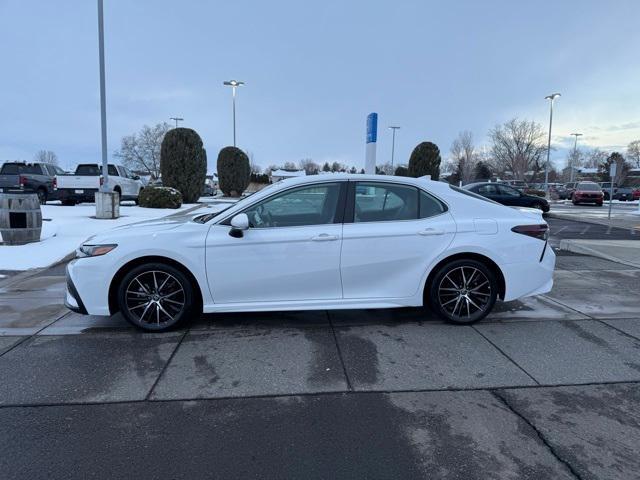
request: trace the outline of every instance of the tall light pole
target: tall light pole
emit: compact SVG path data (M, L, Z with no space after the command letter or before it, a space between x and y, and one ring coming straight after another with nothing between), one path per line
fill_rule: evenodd
M174 120L176 125L176 128L178 128L178 122L180 121L184 121L184 118L178 117L170 117L170 120Z
M550 100L550 119L549 126L548 141L547 158L545 166L545 194L548 198L548 177L549 171L550 153L551 135L552 129L553 107L554 99L562 95L559 93L554 93L544 98Z
M103 5L103 0L98 0L98 22L99 44L99 66L100 88L101 127L102 159L102 170L103 182L100 188L102 192L109 192L108 177L107 142L106 109L105 78L104 38Z
M233 114L233 146L236 147L236 108L235 104L236 94L236 89L245 83L241 81L231 80L229 81L223 81L223 85L232 87L232 92Z
M570 163L570 182L574 182L574 161L576 160L577 152L577 145L578 137L584 135L580 133L571 133L570 135L574 136L575 137L574 148L573 157Z
M391 165L393 169L394 163L395 139L396 131L402 127L398 126L389 126L388 129L392 130L392 142L391 161Z

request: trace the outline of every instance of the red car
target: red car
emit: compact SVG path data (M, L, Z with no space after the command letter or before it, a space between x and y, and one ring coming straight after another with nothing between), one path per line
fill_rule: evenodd
M636 187L633 191L633 195L632 199L635 200L640 200L640 187Z
M581 182L576 185L572 198L572 202L575 206L580 203L594 203L598 206L603 206L604 195L600 186L600 185L594 182Z

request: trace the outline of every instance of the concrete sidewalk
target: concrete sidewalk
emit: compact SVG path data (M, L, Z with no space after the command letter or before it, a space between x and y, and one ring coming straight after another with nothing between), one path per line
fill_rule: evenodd
M560 243L560 249L572 252L596 257L637 268L640 268L640 242L631 240L593 240L571 239L562 239Z

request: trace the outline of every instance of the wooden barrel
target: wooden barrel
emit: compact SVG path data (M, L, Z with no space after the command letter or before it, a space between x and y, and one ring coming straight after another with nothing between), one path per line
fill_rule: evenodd
M42 228L42 215L39 200L37 194L0 194L0 234L4 245L20 245L32 242L40 241L40 237Z

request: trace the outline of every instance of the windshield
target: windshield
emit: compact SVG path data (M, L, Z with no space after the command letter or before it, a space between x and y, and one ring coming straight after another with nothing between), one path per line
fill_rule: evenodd
M577 185L577 190L588 191L600 191L601 187L597 184L593 183L581 183Z

